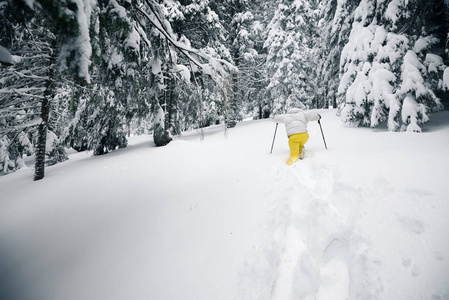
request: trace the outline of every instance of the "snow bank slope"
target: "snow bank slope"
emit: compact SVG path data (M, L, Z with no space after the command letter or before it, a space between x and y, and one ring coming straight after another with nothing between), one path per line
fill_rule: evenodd
M344 127L327 114L323 120L324 131L330 150L324 151L318 126L309 125L311 138L308 143L306 159L289 168L278 164L275 188L267 200L271 205L269 216L260 234L266 237L251 255L240 275L241 299L449 299L449 239L447 214L449 210L449 193L445 187L445 181L449 172L449 160L444 153L449 146L447 121L449 113L442 113L435 118L425 134L394 133L375 130ZM284 156L288 156L288 150L282 150Z
M344 127L332 111L322 111L324 131L329 150L325 150L318 123L311 123L305 159L290 167L283 164L288 155L287 139L282 124L278 129L273 154L269 154L275 126L270 120L242 122L225 134L222 126L208 128L202 141L196 132L189 133L162 148L154 148L149 137L134 137L129 147L101 157L93 157L85 153L72 153L68 162L48 168L46 178L40 182L32 182L32 168L0 178L0 299L246 299L445 299L449 297L449 243L446 216L449 212L448 194L445 184L449 168L447 156L449 126L443 122L449 118L447 112L433 117L427 133L419 134L395 133Z

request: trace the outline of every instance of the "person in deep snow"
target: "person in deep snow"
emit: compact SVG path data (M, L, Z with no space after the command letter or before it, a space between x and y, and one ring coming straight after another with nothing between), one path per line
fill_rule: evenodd
M307 111L304 111L298 108L293 108L288 111L287 114L277 115L272 120L277 123L284 123L289 139L290 157L288 161L288 165L291 165L296 162L300 159L304 158L304 144L308 141L309 137L307 130L307 123L311 121L318 121L322 118L319 114Z

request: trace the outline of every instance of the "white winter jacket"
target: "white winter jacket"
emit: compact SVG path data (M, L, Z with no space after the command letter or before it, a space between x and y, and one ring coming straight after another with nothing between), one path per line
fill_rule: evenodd
M297 109L293 109L286 114L278 115L273 118L273 121L277 123L284 123L286 128L287 136L294 134L302 133L307 132L307 123L310 121L318 121L321 117L316 113L308 111L304 111Z

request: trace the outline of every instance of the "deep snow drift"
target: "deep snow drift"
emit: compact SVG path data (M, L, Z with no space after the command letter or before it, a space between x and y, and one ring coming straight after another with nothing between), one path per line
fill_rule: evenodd
M0 178L0 299L48 300L95 299L187 299L191 300L314 299L449 299L449 193L446 185L449 172L449 112L435 114L422 133L393 133L380 129L349 128L341 123L333 110L321 111L323 128L329 150L325 150L318 123L310 123L305 159L290 167L284 164L289 152L283 124L278 127L273 153L269 155L275 127L271 120L243 122L225 132L222 125L204 129L205 137L202 141L198 132L188 132L165 147L155 148L149 136L131 137L129 147L100 157L92 157L90 153L71 153L69 161L47 168L45 180L34 183L32 167Z

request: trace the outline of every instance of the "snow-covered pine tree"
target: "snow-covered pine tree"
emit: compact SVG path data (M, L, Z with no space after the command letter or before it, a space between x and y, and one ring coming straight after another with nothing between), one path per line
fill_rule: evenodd
M216 90L220 88L214 80L187 57L178 51L171 51L171 58L172 63L170 68L166 68L166 90L163 96L167 105L167 125L171 133L175 135L186 129L203 127L217 122L222 114L222 102L218 99ZM225 30L219 21L218 15L212 10L210 1L198 0L182 1L178 3L165 3L166 18L170 22L172 30L178 41L218 59L225 58L229 60L230 55L223 43Z
M213 123L230 120L239 120L237 105L238 101L232 87L229 83L231 79L226 78L230 75L222 73L225 76L215 76L216 69L221 69L222 61L232 61L230 47L225 40L227 36L227 29L232 20L232 15L228 10L231 6L227 5L233 1L197 0L181 1L177 14L172 13L170 18L173 30L180 37L180 41L206 54L209 58L203 56L197 57L206 63L205 68L197 65L183 55L179 55L178 59L180 64L189 68L191 72L191 80L190 93L181 93L183 99L188 95L189 99L177 102L185 108L181 110L180 118L184 119L183 123L186 128L207 126ZM232 76L236 77L237 72L232 72ZM188 110L189 114L183 114ZM225 22L222 18L226 18Z
M229 126L234 126L242 117L240 113L240 109L242 105L242 81L240 69L243 58L241 49L245 48L245 44L248 38L248 24L252 21L253 15L247 11L249 1L245 0L226 0L222 1L213 1L213 6L220 17L221 22L226 31L226 46L229 51L230 58L235 66L237 67L238 71L232 72L230 80L221 94L222 104L222 108L226 122L229 122Z
M268 27L268 36L264 46L268 49L267 66L267 72L270 79L268 90L273 101L272 108L272 113L284 112L291 107L317 107L317 102L316 96L318 92L318 88L315 73L317 62L311 54L317 40L316 35L316 27L318 16L318 1L289 0L279 0L277 9L271 22Z
M34 11L30 8L19 3L12 3L5 6L2 11L3 19L4 42L8 44L17 58L17 63L9 69L5 70L2 76L0 99L2 113L0 117L2 142L4 146L8 143L2 155L4 161L10 160L8 168L3 168L3 172L14 170L23 166L22 159L24 148L29 152L36 150L35 180L43 179L44 174L46 155L52 155L53 146L60 145L49 124L50 110L54 96L56 85L57 52L56 37L49 19L42 15L42 10ZM65 152L62 151L59 161L65 160ZM51 137L51 142L47 139Z
M336 98L339 81L340 56L342 51L348 40L350 32L354 9L359 4L360 0L346 0L342 1L333 0L321 2L320 13L320 20L318 23L318 31L320 32L316 47L313 52L315 57L317 57L317 75L319 84L318 95L319 107L332 107L336 108L337 104Z
M177 124L178 112L178 98L176 94L178 90L176 76L181 77L185 74L188 78L190 75L179 71L177 64L177 55L174 44L177 40L169 20L170 16L177 15L179 4L172 2L159 4L153 1L141 1L141 5L131 7L136 11L134 16L141 28L139 32L146 48L146 55L143 56L142 67L143 73L142 82L146 82L147 86L140 96L146 99L148 107L148 111L152 113L152 122L149 129L153 131L153 141L158 146L163 146L169 143L172 139L172 132L176 134L180 131Z
M403 130L420 132L422 124L429 120L429 113L443 108L434 91L440 87L432 82L433 78L441 78L445 67L441 56L430 52L434 47L442 42L441 30L437 30L429 12L438 8L439 0L433 1L424 1L418 0L405 2L396 0L381 2L370 0L362 0L354 12L354 19L349 40L342 52L341 59L341 80L338 92L338 99L341 110L342 119L357 126L368 126L375 127L384 122L390 131Z
M190 94L194 97L198 96L199 101L186 101L191 108L197 108L200 121L204 125L203 95L207 95L212 88L223 92L230 70L236 69L226 59L226 49L220 46L220 40L215 37L220 37L220 25L214 12L209 7L209 1L181 1L186 6L168 5L173 3L164 1L164 5L158 5L148 0L145 3L152 3L145 12L141 12L156 30L158 35L154 37L154 41L160 48L156 47L159 52L155 52L154 59L151 65L155 67L160 66L161 76L157 75L156 72L152 72L156 79L161 77L163 81L156 80L160 88L158 93L166 91L167 84L172 84L173 77L181 84L190 89ZM188 30L182 26L199 22L205 27L199 27L194 30ZM164 96L156 95L160 105L166 110L165 99L171 99ZM195 39L197 36L202 38L195 41L198 46L205 45L200 49L193 48L189 38ZM166 118L166 130L169 129L167 122L174 118ZM171 102L177 105L182 104L179 100ZM205 79L197 73L209 76ZM193 23L186 22L192 17ZM213 85L209 83L209 79L213 80ZM191 73L189 79L188 69ZM187 84L188 79L192 84ZM167 92L171 94L172 89Z
M268 94L267 87L269 83L269 77L265 67L267 56L267 49L264 45L268 32L267 28L274 15L276 4L274 1L250 1L250 10L255 17L250 27L249 35L251 42L244 55L246 66L242 71L245 75L244 86L247 87L244 99L244 105L248 114L253 113L258 118L268 118L271 112L270 107L271 102Z
M37 1L16 1L2 2L1 8L4 22L3 31L7 33L3 37L17 57L17 62L14 67L15 72L5 77L3 83L5 83L3 104L7 105L9 111L19 112L13 120L8 114L4 114L5 122L19 122L14 128L19 130L20 143L22 148L24 142L30 140L36 150L35 180L43 179L47 156L51 156L50 163L66 159L65 153L61 145L61 141L54 132L64 124L56 124L56 119L51 120L52 108L57 105L56 100L57 89L64 75L74 76L80 81L89 82L90 78L88 72L90 49L88 33L85 26L89 7L80 2L75 3L64 1ZM9 152L14 147L9 145ZM16 143L14 138L9 142Z
M238 73L233 74L232 90L232 94L234 98L234 109L240 110L240 114L255 115L259 118L268 117L270 112L268 105L266 87L268 84L268 78L265 67L267 50L263 47L267 32L266 28L274 13L274 2L257 0L258 1L227 1L223 4L222 21L228 32L228 46L231 52L232 58L239 70Z
M114 1L98 1L98 5L93 8L91 22L89 23L92 48L92 59L91 74L95 80L92 85L82 91L77 92L72 112L73 117L77 116L78 123L74 124L70 135L73 140L72 142L83 140L81 149L93 149L95 155L100 155L127 145L126 135L127 131L126 126L131 118L130 113L132 105L138 99L135 85L139 83L140 73L138 67L140 51L140 36L135 29L136 25L130 14L128 2Z
M0 174L6 174L14 171L22 166L23 151L26 146L27 152L33 150L33 146L29 138L28 132L30 127L35 127L35 122L29 122L33 120L38 120L39 100L31 96L25 98L19 95L27 87L26 83L19 81L19 77L16 72L21 70L21 65L12 67L15 61L8 50L8 69L2 63L0 66ZM19 49L21 49L24 42L23 27L16 25L27 18L28 8L23 4L15 8L15 13L11 3L2 3L0 6L0 44L7 46L17 58L19 53L14 53ZM29 108L28 101L34 101L33 105ZM34 91L28 91L30 95ZM28 113L32 111L32 116ZM24 125L29 123L31 126Z

